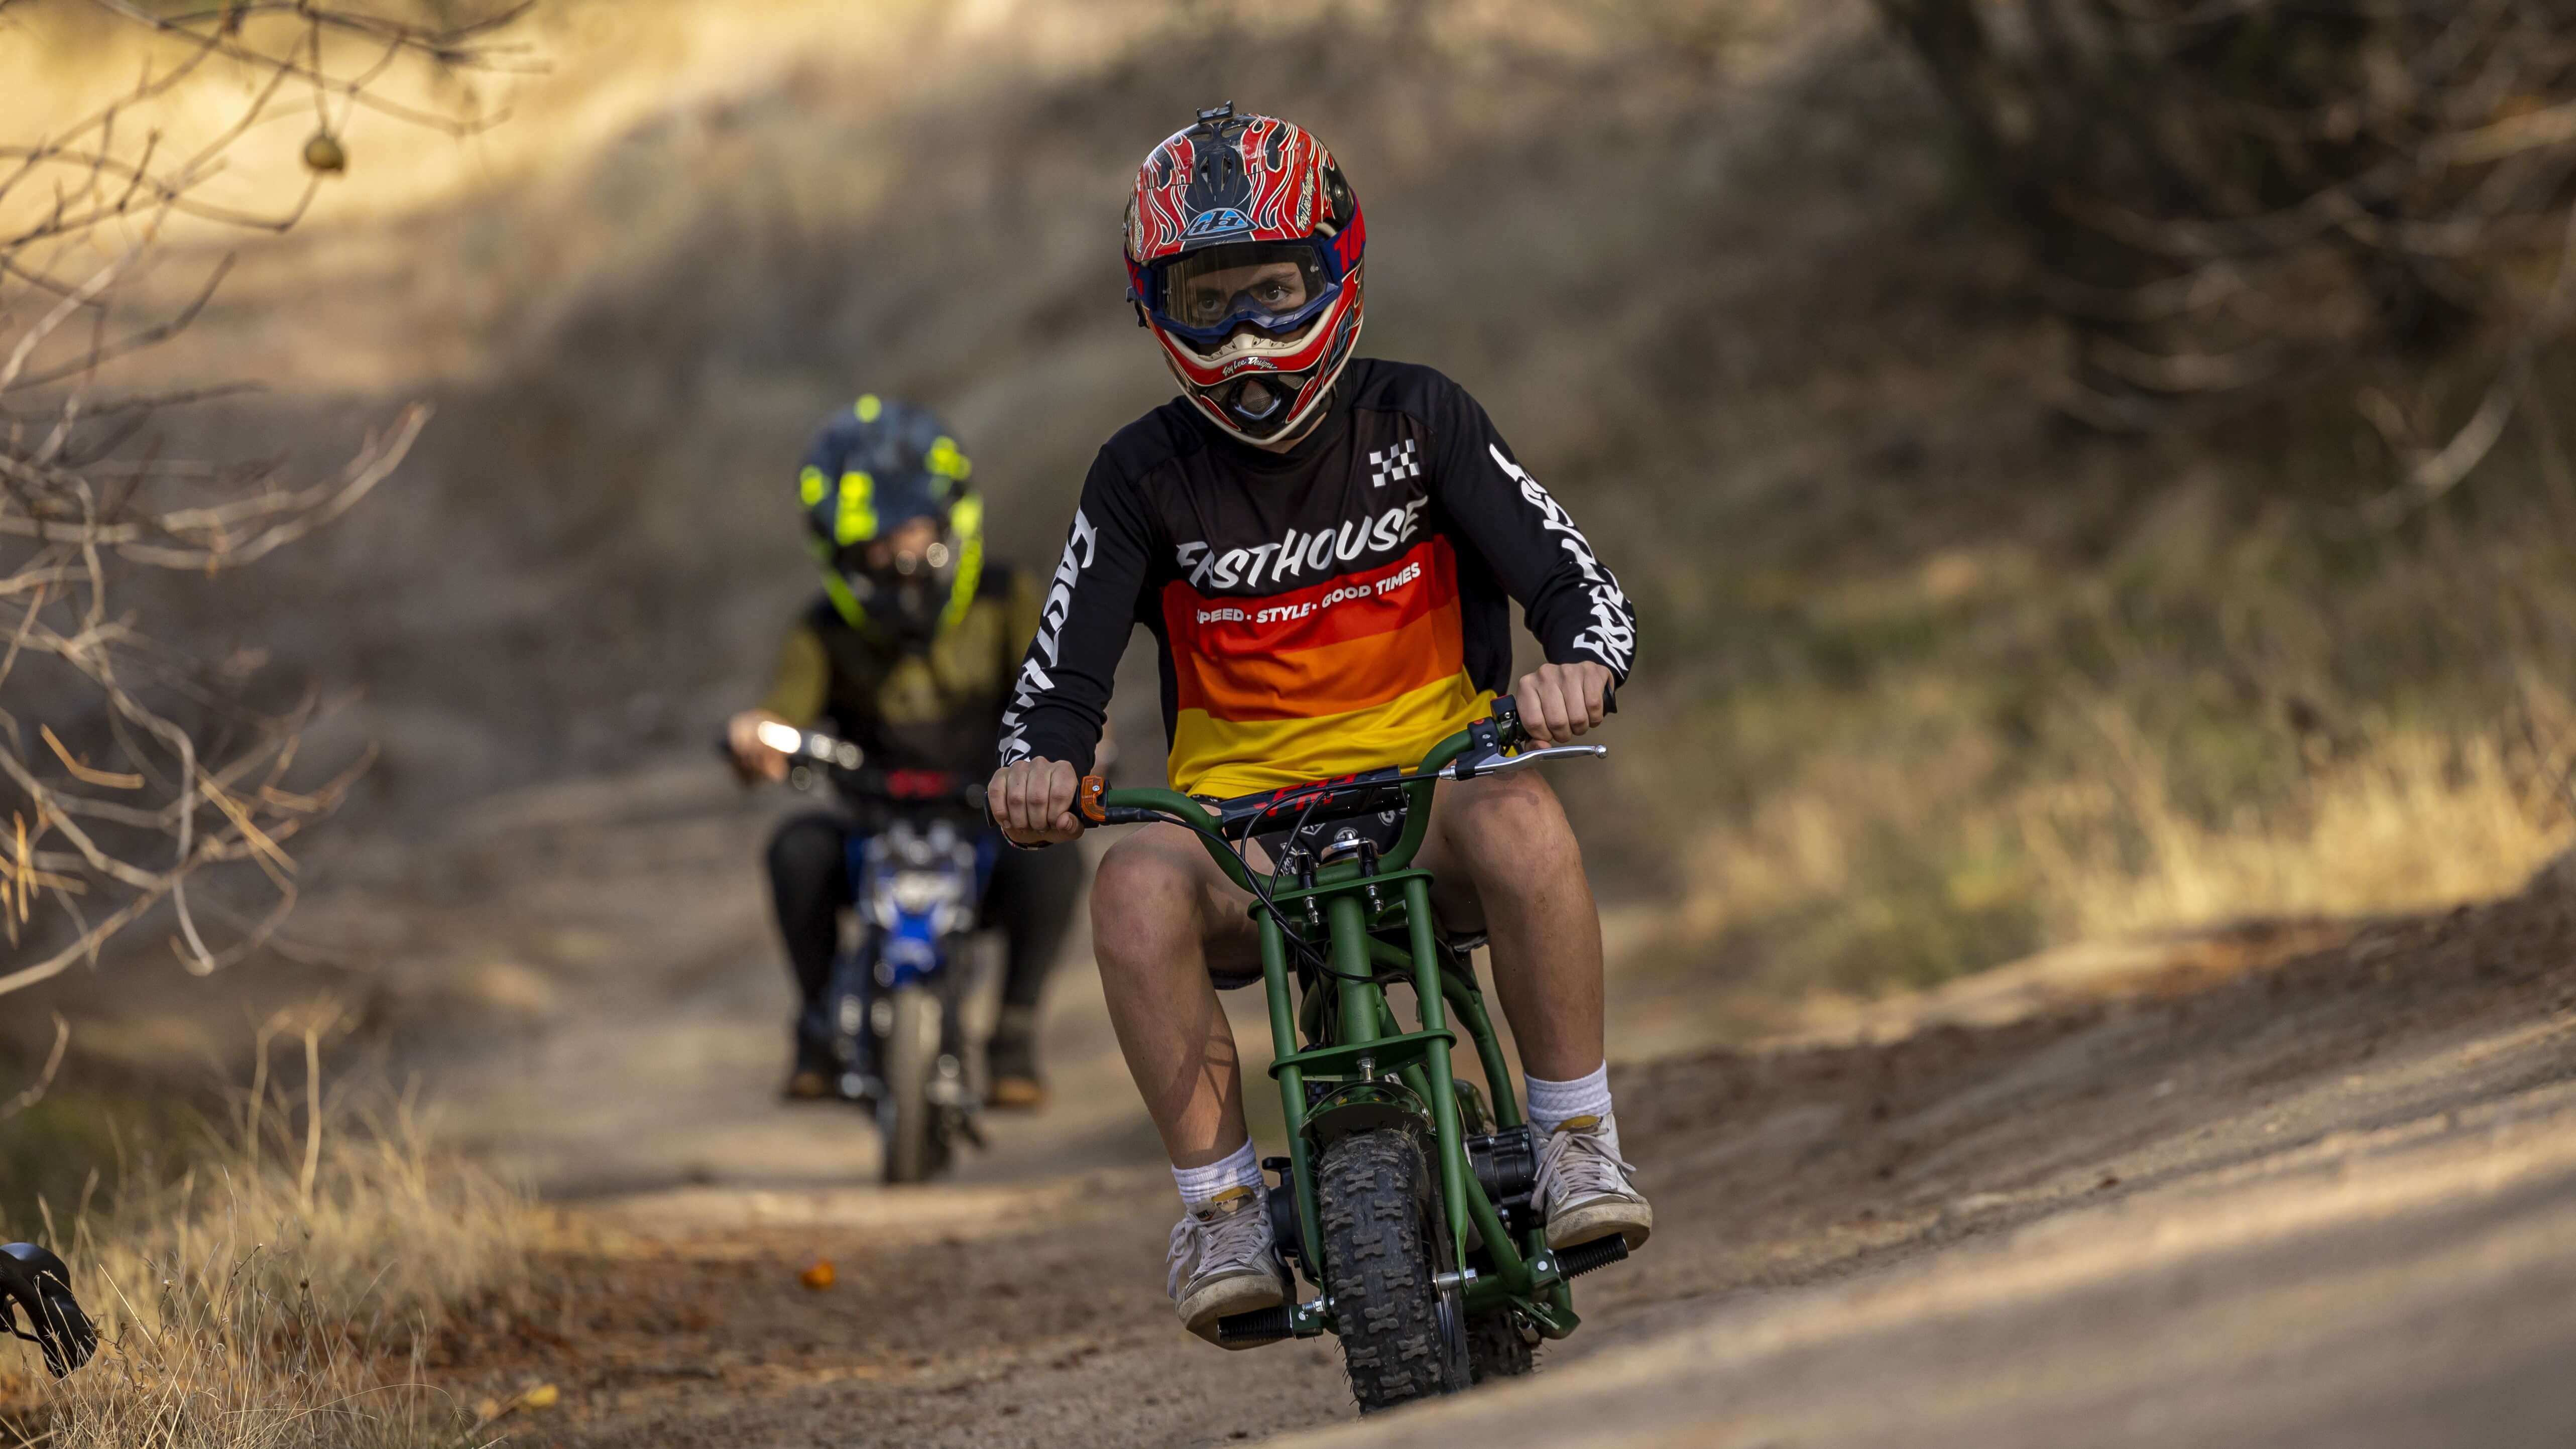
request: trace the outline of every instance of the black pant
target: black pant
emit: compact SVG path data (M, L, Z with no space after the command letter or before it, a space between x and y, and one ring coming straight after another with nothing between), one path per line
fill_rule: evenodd
M811 1020L828 985L832 961L838 946L839 913L853 903L853 887L849 865L853 824L843 816L820 812L793 817L780 828L769 846L768 865L779 927L804 1007L803 1019ZM982 921L1003 930L1008 948L1002 1005L1033 1013L1068 928L1085 874L1079 852L1066 845L1035 852L1004 848L997 859L982 906Z

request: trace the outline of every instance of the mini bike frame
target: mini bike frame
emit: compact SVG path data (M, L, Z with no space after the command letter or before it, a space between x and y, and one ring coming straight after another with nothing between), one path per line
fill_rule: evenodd
M1470 778L1560 755L1605 753L1591 744L1503 755L1521 740L1517 718L1504 698L1493 718L1443 740L1416 766L1296 787L1211 809L1195 798L1162 789L1105 790L1097 777L1083 782L1080 811L1093 825L1167 821L1192 829L1229 877L1253 895L1274 1058L1288 1140L1286 1183L1296 1199L1294 1254L1323 1294L1290 1310L1289 1333L1302 1337L1336 1330L1329 1285L1323 1283L1314 1165L1326 1146L1348 1132L1404 1123L1422 1131L1436 1161L1440 1197L1456 1261L1434 1266L1445 1282L1458 1282L1470 1317L1509 1305L1548 1339L1563 1338L1578 1326L1568 1279L1626 1254L1616 1238L1557 1255L1534 1220L1515 1236L1472 1166L1462 1103L1475 1098L1454 1079L1452 1057L1462 1023L1490 1085L1494 1123L1505 1130L1523 1125L1519 1097L1467 955L1439 938L1430 902L1431 875L1410 866L1428 831L1431 795L1442 778ZM1228 835L1346 818L1400 801L1406 813L1402 835L1390 849L1301 869L1295 888L1272 890L1227 842ZM1404 1030L1386 988L1394 980L1412 987L1417 1024Z

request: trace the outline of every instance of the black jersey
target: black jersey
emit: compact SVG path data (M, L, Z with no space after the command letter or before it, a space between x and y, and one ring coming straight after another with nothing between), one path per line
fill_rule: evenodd
M1162 692L1174 786L1194 793L1230 795L1412 760L1478 716L1509 680L1508 599L1517 599L1549 662L1598 661L1624 680L1634 657L1635 623L1629 600L1561 505L1515 461L1482 408L1457 384L1428 368L1361 358L1348 366L1326 421L1288 453L1267 453L1225 436L1176 399L1114 435L1095 460L1003 725L1002 762L1039 757L1090 768L1115 667L1134 626L1144 624L1162 647Z

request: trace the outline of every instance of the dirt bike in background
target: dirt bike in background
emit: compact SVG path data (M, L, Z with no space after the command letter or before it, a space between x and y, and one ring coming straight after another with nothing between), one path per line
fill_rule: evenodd
M1529 749L1511 698L1496 699L1491 717L1441 742L1420 762L1213 803L1160 789L1107 790L1098 775L1083 780L1077 811L1090 826L1167 821L1192 830L1226 874L1253 896L1289 1155L1262 1164L1281 1178L1269 1198L1279 1250L1318 1292L1304 1302L1219 1320L1221 1339L1244 1344L1333 1333L1341 1339L1351 1388L1364 1413L1531 1370L1538 1341L1563 1338L1577 1327L1569 1280L1628 1256L1618 1235L1552 1252L1532 1197L1541 1143L1524 1116L1471 964L1482 938L1445 935L1430 910L1431 875L1408 867L1427 834L1431 793L1439 782L1525 769L1545 759L1606 754L1591 743ZM1452 1075L1453 1011L1473 1041L1491 1096ZM1399 1022L1388 988L1411 989L1415 1027ZM1276 864L1267 873L1247 862L1246 838L1263 840Z
M989 953L977 950L980 908L1001 840L985 820L983 784L939 771L877 769L849 742L770 721L759 726L761 741L790 759L789 784L810 792L826 784L857 816L849 863L853 896L823 1002L835 1066L832 1091L839 1099L873 1112L883 1138L883 1178L889 1183L922 1183L949 1166L960 1142L984 1145L979 1126L983 1084L980 1041L970 1039L966 1009L982 984Z
M99 1343L94 1327L72 1294L69 1269L57 1255L32 1243L0 1244L0 1323L13 1337L37 1344L47 1370L59 1380L87 1363ZM22 1312L28 1327L18 1325Z

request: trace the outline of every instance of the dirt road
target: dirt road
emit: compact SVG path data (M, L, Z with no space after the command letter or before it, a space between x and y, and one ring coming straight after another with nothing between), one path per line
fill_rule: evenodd
M785 986L768 958L751 855L761 825L681 779L527 798L479 820L404 926L373 910L365 928L412 942L420 965L386 975L379 1012L440 1026L411 1033L465 1140L532 1175L563 1207L536 1302L452 1338L437 1372L473 1394L557 1382L562 1406L516 1423L524 1442L563 1445L1376 1445L1421 1432L1484 1445L2538 1444L2576 1441L2576 1256L2576 879L2438 919L2261 931L2166 947L2063 953L1767 1042L1672 1051L1672 976L1623 967L1613 1014L1652 1026L1664 1055L1619 1066L1623 1124L1663 1225L1641 1259L1583 1281L1586 1327L1529 1382L1354 1425L1329 1340L1223 1355L1179 1334L1161 1295L1170 1188L1119 1072L1087 964L1067 969L1047 1026L1059 1106L1011 1124L954 1185L879 1191L867 1131L833 1111L772 1104ZM796 1271L818 1255L837 1264L837 1287L808 1292Z

